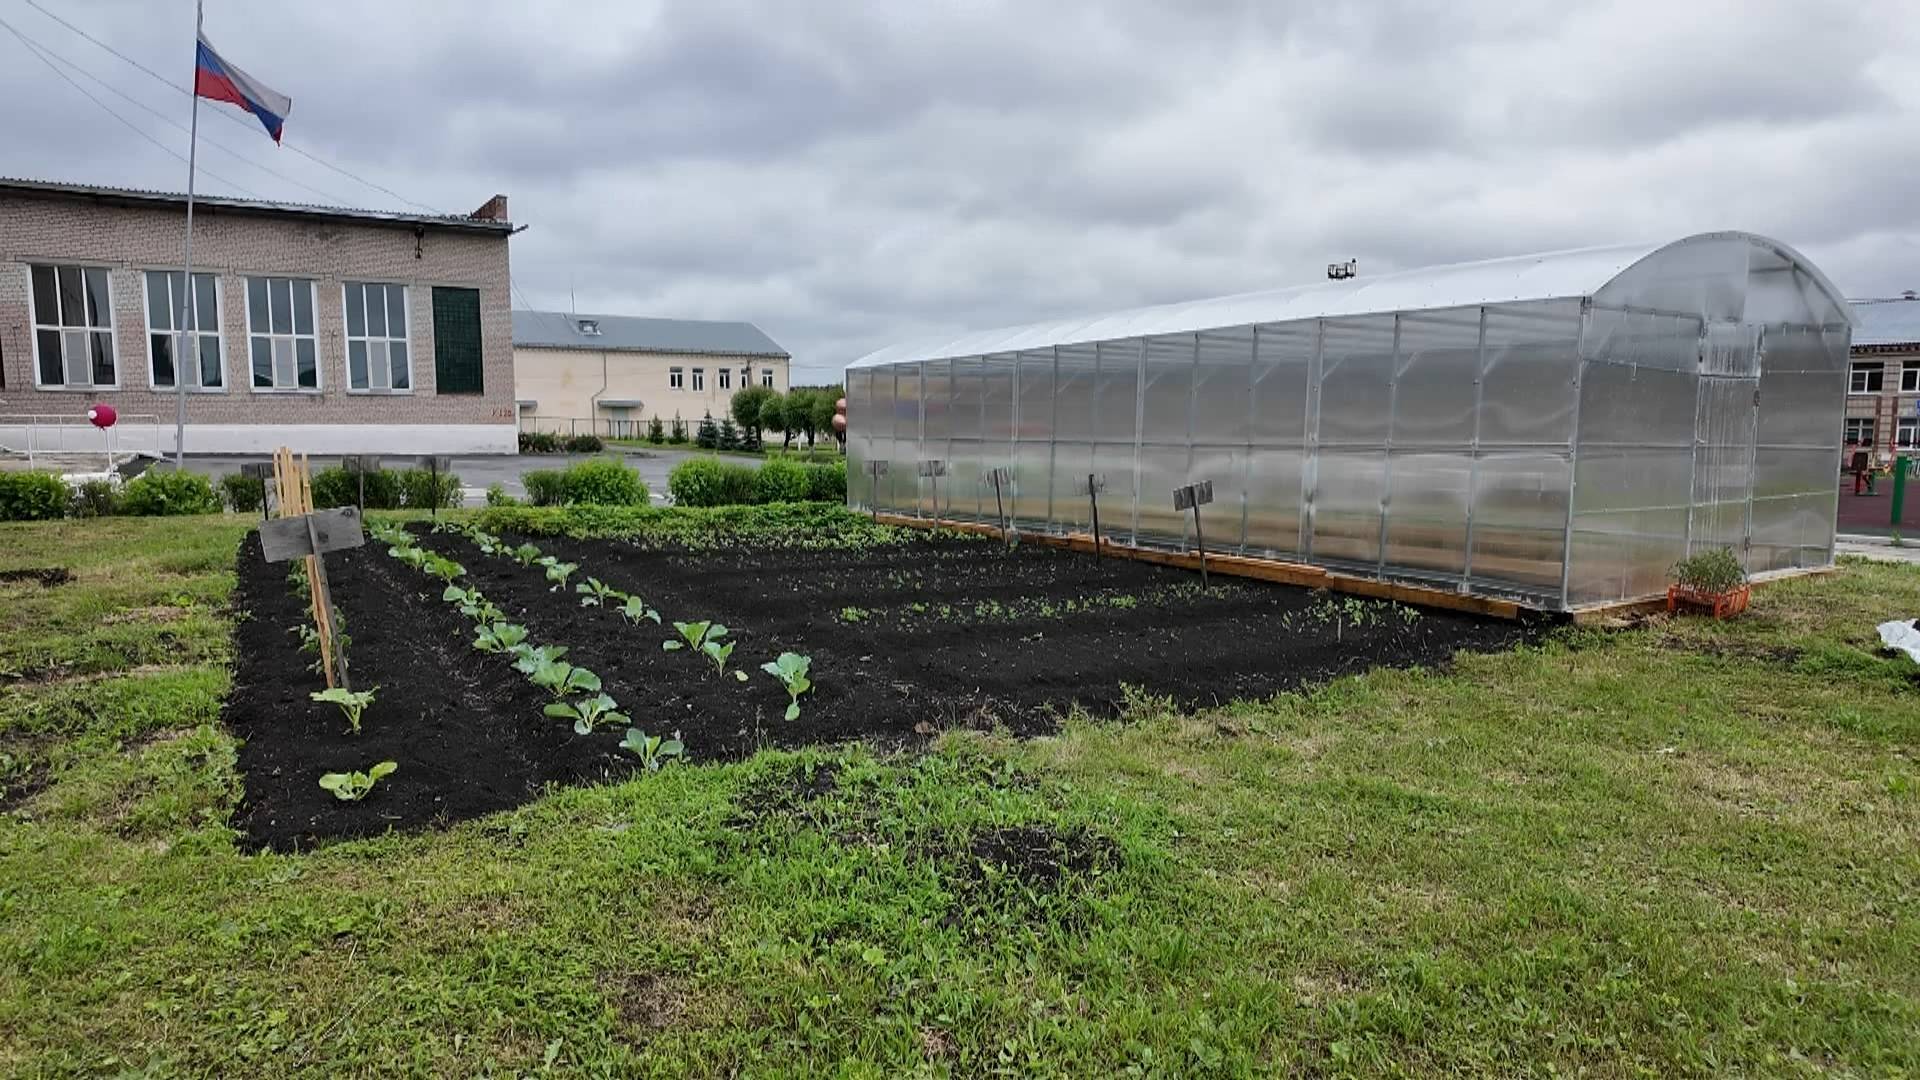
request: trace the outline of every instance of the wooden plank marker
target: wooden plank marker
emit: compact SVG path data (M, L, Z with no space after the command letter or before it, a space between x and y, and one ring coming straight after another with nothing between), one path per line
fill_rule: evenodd
M946 463L939 459L928 459L920 462L918 466L918 475L922 478L927 479L932 486L933 517L937 519L940 515L940 506L938 496L938 479L946 474Z
M308 465L304 457L296 462L291 451L283 447L275 452L273 464L278 500L278 516L261 527L262 554L269 564L305 558L314 623L320 645L323 672L329 688L350 689L346 656L339 646L324 557L327 552L363 546L365 539L358 507L313 511Z
M242 475L260 480L262 485L262 495L261 510L263 523L269 520L268 493L268 482L274 478L273 465L269 463L248 463L241 466Z
M365 506L365 477L369 474L377 474L381 468L381 460L378 456L366 455L351 455L342 457L342 468L357 479L357 493L356 506L364 512Z
M429 472L432 490L430 516L436 518L440 500L439 480L441 476L451 474L451 457L439 455L423 455L418 460L418 466Z
M1097 560L1101 554L1101 537L1098 510L1097 495L1105 489L1106 481L1104 474L1090 473L1087 478L1086 490L1090 501L1091 523L1094 551Z
M1010 519L1005 505L1004 490L1012 487L1012 473L1005 467L993 467L984 474L983 479L991 483L996 494L996 514L1001 526L1002 537L1010 551L1014 544Z
M1173 494L1175 511L1192 510L1196 543L1204 589L1208 584L1208 575L1206 555L1200 517L1200 507L1214 501L1211 480L1205 480L1175 488Z

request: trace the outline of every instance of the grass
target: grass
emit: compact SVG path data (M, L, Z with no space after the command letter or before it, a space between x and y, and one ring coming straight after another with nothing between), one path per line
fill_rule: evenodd
M1902 1075L1920 1068L1920 729L1911 667L1876 655L1873 624L1920 608L1920 571L1872 563L1761 589L1746 619L1664 622L1625 632L1564 631L1539 648L1460 660L1448 671L1379 671L1271 700L1185 714L1142 696L1121 723L1068 722L1060 737L1027 742L955 732L922 757L880 757L859 748L764 754L740 765L680 767L615 787L557 791L522 809L434 833L346 843L303 855L244 855L226 825L239 794L232 740L216 722L228 664L224 606L240 526L212 518L0 526L0 568L67 564L78 579L65 587L0 584L7 680L0 689L0 834L0 1075L409 1073L443 1075L1361 1074ZM1059 873L1004 870L994 854L1011 838L1058 838Z

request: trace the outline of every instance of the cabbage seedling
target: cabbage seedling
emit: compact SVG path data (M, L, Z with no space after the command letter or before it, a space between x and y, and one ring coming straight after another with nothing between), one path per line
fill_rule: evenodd
M656 624L661 623L661 617L657 611L646 606L642 598L628 594L619 610L620 614L631 624L636 624L643 619L650 619Z
M811 662L811 657L790 652L783 652L776 661L767 662L761 666L762 670L779 680L789 695L790 703L785 713L785 720L792 721L801 716L798 698L813 687L808 676Z
M541 664L536 664L529 677L534 684L547 690L556 700L572 693L601 691L601 681L596 674L587 669L556 660Z
M630 720L626 715L617 711L617 703L609 695L602 693L594 697L568 702L557 702L546 705L543 710L544 715L573 720L575 734L590 735L601 723L625 723Z
M626 600L628 595L616 588L607 585L596 578L590 576L586 582L576 586L576 592L582 594L581 607L610 607L614 603Z
M435 555L430 555L425 564L425 570L431 575L449 583L465 574L464 567L450 559Z
M555 583L555 588L563 587L570 576L577 568L577 564L561 562L552 556L546 556L539 560L540 564L545 567L545 576L548 581Z
M567 646L549 645L530 647L523 645L512 646L508 649L516 655L515 668L523 674L531 675L542 665L556 661L567 652Z
M684 745L681 741L679 732L675 731L671 739L647 735L638 728L628 727L625 739L618 745L639 757L644 768L648 771L658 771L667 760L684 758Z
M726 663L734 648L735 643L720 644L719 639L727 635L729 631L725 626L711 621L685 622L676 621L672 624L683 640L677 641L670 639L663 643L663 651L673 651L689 647L702 654L715 663L718 675L724 676ZM740 681L746 681L746 673L735 671L735 678Z
M317 691L310 694L311 699L317 702L331 703L339 706L347 719L352 733L357 734L361 731L362 713L374 701L375 690L353 692L342 688L336 687L321 691Z
M390 555L417 570L424 569L429 559L433 557L431 553L410 544L392 547L389 551Z
M367 796L379 780L397 770L397 764L390 760L375 764L367 772L327 773L320 778L319 785L330 792L340 801L359 801Z
M534 544L526 543L510 550L508 554L523 566L531 566L543 558L542 552Z
M528 635L527 629L523 626L501 622L495 622L477 628L473 647L481 652L496 653L513 651L524 642Z
M727 674L726 665L738 642L728 642L723 645L714 639L716 635L710 632L706 641L701 645L701 651L715 663L717 676L723 677ZM748 679L746 672L737 669L732 674L737 681L744 682ZM723 632L725 627L716 627Z

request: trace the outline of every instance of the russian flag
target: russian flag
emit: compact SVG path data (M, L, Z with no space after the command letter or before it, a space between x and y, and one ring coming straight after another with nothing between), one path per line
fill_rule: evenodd
M256 116L277 144L281 141L283 125L292 103L290 98L270 89L248 74L219 56L202 33L198 37L195 82L195 93L199 96L240 106Z

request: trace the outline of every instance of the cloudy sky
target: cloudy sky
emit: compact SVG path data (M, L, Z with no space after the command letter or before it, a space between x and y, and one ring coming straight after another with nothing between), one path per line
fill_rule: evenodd
M1357 257L1363 272L1740 227L1795 244L1853 296L1920 287L1920 17L1906 0L1697 2L1193 3L1134 0L877 3L862 0L512 3L207 1L207 34L230 59L295 99L287 144L427 208L465 213L499 190L528 230L512 242L517 304L587 311L755 321L795 354L804 378L825 378L865 351L903 338L1312 281L1329 261ZM13 34L0 30L0 174L179 190L185 167L59 78ZM0 0L0 19L56 57L50 62L166 148L185 154L187 100L21 0ZM392 195L203 113L202 185L212 192L407 209ZM36 1L130 57L184 84L191 68L191 0Z

